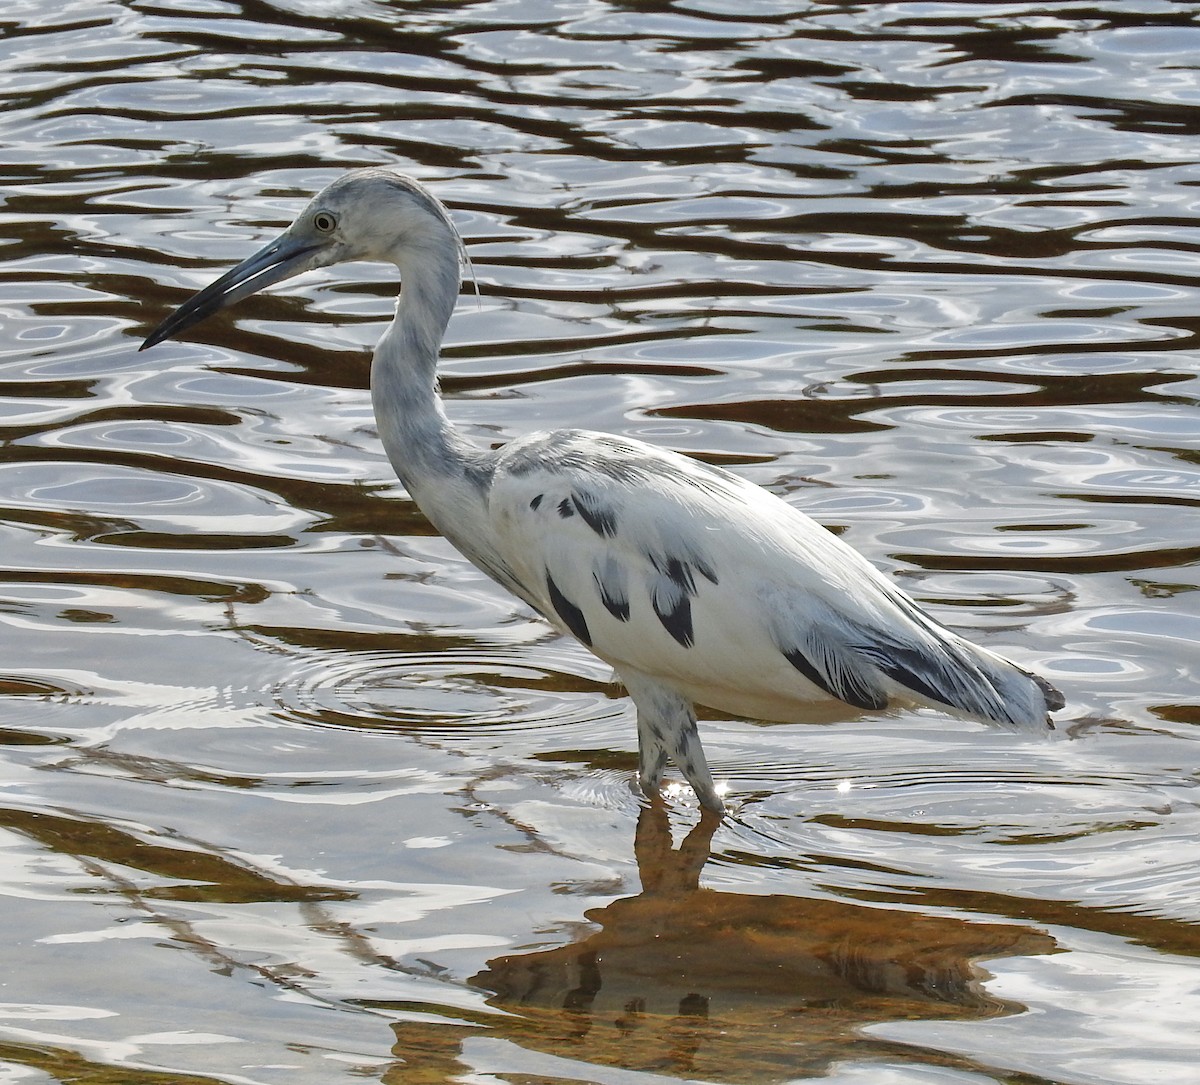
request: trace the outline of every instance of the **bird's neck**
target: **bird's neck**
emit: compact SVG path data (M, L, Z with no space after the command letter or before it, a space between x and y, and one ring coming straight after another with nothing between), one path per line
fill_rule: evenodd
M442 340L462 282L455 245L444 244L423 249L418 258L401 266L402 288L393 322L382 337L373 357L371 380L372 400L380 437L395 470L414 500L437 523L437 506L449 493L467 484L484 453L454 428L445 414L438 392L437 367Z

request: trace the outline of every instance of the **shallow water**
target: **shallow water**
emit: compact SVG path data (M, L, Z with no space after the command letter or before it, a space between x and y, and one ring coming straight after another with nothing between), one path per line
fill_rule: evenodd
M1200 4L637 3L487 0L466 4L225 0L14 2L0 18L0 150L7 245L1 253L0 888L6 934L0 983L0 1081L243 1082L777 1082L817 1076L842 1085L1194 1082L1200 1046L1200 759L1197 303ZM387 269L361 265L296 280L145 354L135 348L168 310L273 234L340 169L397 163L448 202L469 245L480 297L464 296L449 332L443 383L453 417L483 442L558 424L606 428L732 466L839 531L947 623L1047 674L1069 697L1049 742L915 714L823 726L707 718L704 740L732 813L716 826L683 790L646 809L630 787L637 760L631 709L598 663L461 560L412 507L381 454L367 397L368 357L395 294Z

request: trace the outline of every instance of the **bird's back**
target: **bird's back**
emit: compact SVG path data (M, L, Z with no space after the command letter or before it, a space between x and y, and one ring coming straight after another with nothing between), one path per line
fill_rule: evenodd
M1012 663L957 636L928 617L855 551L803 514L762 489L736 476L653 446L586 431L554 431L517 440L495 454L487 502L496 575L561 628L569 630L620 673L633 671L665 681L688 699L734 714L779 721L812 718L815 701L877 711L899 703L926 704L1015 729L1046 727L1047 710L1062 705L1055 691Z

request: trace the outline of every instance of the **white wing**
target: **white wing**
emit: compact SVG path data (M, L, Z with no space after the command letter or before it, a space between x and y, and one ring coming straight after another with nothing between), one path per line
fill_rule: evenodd
M1015 665L958 637L929 618L858 554L806 516L752 483L674 453L599 433L559 431L519 439L498 452L488 498L490 558L479 563L563 630L569 630L617 670L657 676L691 700L735 714L778 720L803 718L806 703L835 700L863 709L882 709L895 700L923 703L1012 728L1044 727L1050 694L1046 686Z

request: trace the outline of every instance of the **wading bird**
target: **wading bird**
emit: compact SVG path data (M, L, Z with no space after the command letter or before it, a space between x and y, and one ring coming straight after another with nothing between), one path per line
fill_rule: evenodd
M463 245L443 205L415 181L386 168L348 172L317 195L284 234L191 298L149 335L141 349L165 340L235 301L301 272L351 260L381 260L399 268L401 288L394 317L372 357L371 393L379 434L395 471L428 520L475 565L612 666L636 705L641 788L655 794L669 760L683 773L704 806L719 813L723 807L698 738L694 703L737 715L776 721L803 721L815 702L839 702L862 711L914 704L1015 730L1044 730L1064 698L1043 679L945 629L828 530L768 492L726 471L644 443L602 433L568 430L533 433L494 450L477 447L456 430L444 414L436 374L442 339L461 287Z

